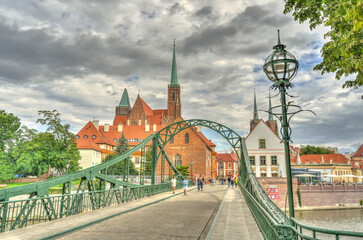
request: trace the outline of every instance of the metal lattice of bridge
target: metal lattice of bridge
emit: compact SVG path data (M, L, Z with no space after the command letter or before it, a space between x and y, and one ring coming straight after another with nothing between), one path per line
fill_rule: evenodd
M257 180L250 163L244 138L228 127L212 121L197 119L176 122L151 135L142 142L125 153L99 165L76 172L39 182L13 188L0 190L0 226L1 232L12 230L41 222L48 221L102 208L146 197L171 190L170 181L171 174L175 174L178 181L177 188L181 187L182 176L172 163L165 150L167 143L176 135L186 129L197 126L202 126L213 130L218 133L229 143L239 159L239 179L238 184L251 212L265 239L317 239L317 234L325 234L333 236L337 239L341 236L348 236L363 237L363 232L353 232L329 230L304 225L293 218L289 218L268 196ZM139 184L133 184L129 182L127 170L122 180L117 179L112 176L107 175L108 168L122 161L126 162L131 155L137 151L141 151L140 168L140 179ZM152 160L151 185L145 185L146 145L152 145ZM62 195L49 196L50 188L62 184ZM29 195L25 200L8 200L19 195ZM160 181L156 181L156 170L160 159ZM71 193L72 183L79 180L75 193ZM169 167L169 178L165 179L165 171Z

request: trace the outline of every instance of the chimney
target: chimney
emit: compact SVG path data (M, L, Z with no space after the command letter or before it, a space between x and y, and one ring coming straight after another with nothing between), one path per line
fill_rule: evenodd
M153 132L156 132L156 124L153 124Z
M301 164L301 160L299 152L298 151L297 158L297 163L300 164Z
M123 130L123 125L122 124L118 124L118 132L122 132Z
M99 129L99 120L93 120L92 123L95 127L98 131Z
M197 128L197 132L200 133L202 132L202 126L198 125Z
M145 132L149 132L150 130L150 126L151 125L147 124L145 126Z
M109 132L109 124L105 124L104 127L104 132Z
M128 127L130 124L130 120L128 118L127 123Z
M141 125L141 119L138 120L138 125Z

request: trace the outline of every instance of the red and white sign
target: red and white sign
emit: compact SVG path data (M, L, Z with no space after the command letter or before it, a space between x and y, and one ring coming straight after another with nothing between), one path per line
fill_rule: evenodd
M279 188L276 186L269 186L266 190L267 195L271 198L269 199L276 200L274 199L279 199Z

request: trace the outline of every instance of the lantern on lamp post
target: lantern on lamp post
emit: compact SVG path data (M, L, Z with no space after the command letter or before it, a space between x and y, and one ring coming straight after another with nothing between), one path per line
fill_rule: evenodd
M289 205L289 216L294 218L294 209L293 192L291 171L290 152L290 148L289 143L290 139L289 128L289 124L287 116L286 94L286 90L292 86L290 81L296 76L299 64L294 55L286 50L285 51L286 46L282 44L281 45L279 31L278 29L278 44L272 48L275 50L268 56L263 67L265 73L269 80L273 82L272 89L279 89L281 97L281 105L282 111L281 115L282 129L282 133L284 142L285 154L286 169L287 181L288 195Z

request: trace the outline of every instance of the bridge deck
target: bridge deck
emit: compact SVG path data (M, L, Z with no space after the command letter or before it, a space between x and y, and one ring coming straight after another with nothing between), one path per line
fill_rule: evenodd
M206 186L203 192L199 192L196 190L190 191L187 196L182 195L178 195L161 202L99 222L97 220L108 217L131 208L138 207L170 196L173 194L165 193L115 206L86 213L35 225L25 228L0 234L0 239L38 239L85 224L96 223L61 237L60 239L150 239L204 239L207 235L215 215L226 192L227 186ZM237 188L228 191L212 235L212 239L261 239L258 228L251 215L246 204Z

